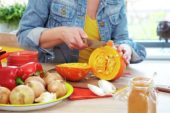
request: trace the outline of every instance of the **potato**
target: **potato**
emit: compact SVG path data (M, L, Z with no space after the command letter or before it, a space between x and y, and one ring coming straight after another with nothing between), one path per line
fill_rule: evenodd
M56 81L52 81L52 82L48 84L47 89L49 92L56 93L57 98L64 96L67 92L67 89L65 84L64 81L60 80L54 80Z
M45 87L41 82L33 80L26 83L26 85L30 87L34 92L35 96L35 98L39 97L45 90Z
M58 73L52 72L54 73L47 72L45 78L44 76L44 80L46 83L47 84L51 83L51 81L59 80L63 80L63 79Z
M32 104L34 101L35 97L34 92L29 86L24 85L20 85L16 87L11 91L10 98L10 103L13 104Z
M9 103L9 99L10 91L8 88L4 87L1 87L0 85L0 104L8 104Z
M45 86L46 86L46 84L44 80L39 76L30 76L32 77L28 77L25 81L25 85L26 84L30 81L34 81L32 80L37 81L41 83Z

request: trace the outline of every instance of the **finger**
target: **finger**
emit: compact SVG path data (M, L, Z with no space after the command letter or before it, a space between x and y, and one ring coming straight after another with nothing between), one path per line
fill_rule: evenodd
M72 36L73 36L71 43L71 48L78 49L83 49L84 48L84 44L83 41L81 45L81 42L82 40L78 31L75 31Z
M80 34L79 31L76 31L74 35L75 43L73 44L79 48L80 48L85 44L83 42Z
M88 38L87 34L81 29L77 29L79 30L80 40L79 39L80 48L85 48L89 46L83 41L83 38Z
M129 61L127 57L125 56L123 56L123 58L126 64L129 64Z
M73 45L72 45L67 46L71 49L80 49L78 47Z
M79 32L82 39L82 41L86 46L87 44L86 40L83 40L89 37L88 36L84 31L83 29L79 29Z
M123 55L123 57L126 63L129 64L131 59L131 57L126 51Z
M88 38L88 36L84 31L83 29L79 29L79 32L82 38Z
M77 42L72 34L72 38L71 36L68 44L67 44L70 49L78 49L79 48L76 44Z
M70 49L74 49L78 48L76 38L75 37L76 33L72 32L67 39L66 43Z
M123 59L124 59L127 64L129 62L128 58L129 60L128 56L123 55Z
M121 56L122 55L124 54L124 50L123 47L119 46L117 46L117 50Z
M123 49L123 47L121 46L119 46L117 47L118 51L122 51Z

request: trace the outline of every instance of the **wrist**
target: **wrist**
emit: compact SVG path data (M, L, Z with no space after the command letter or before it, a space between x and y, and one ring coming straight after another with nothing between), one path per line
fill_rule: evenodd
M64 26L60 27L53 28L53 34L55 34L54 38L55 36L55 38L60 40L60 41L64 42L64 38L65 30L68 28Z

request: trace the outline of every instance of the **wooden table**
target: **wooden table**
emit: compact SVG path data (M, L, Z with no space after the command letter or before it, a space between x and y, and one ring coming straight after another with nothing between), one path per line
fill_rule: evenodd
M103 98L101 99L95 99L77 100L73 101L67 100L64 101L59 104L56 105L51 107L35 111L23 112L20 113L127 113L127 103L123 101L117 100L112 99L114 98ZM170 71L169 73L170 67L170 61L144 61L144 62L137 64L132 64L128 67L127 72L129 72L133 74L134 75L141 75L150 76L155 72L157 72L157 76L154 78L156 84L163 84L170 85ZM170 100L170 94L160 92L158 95L157 113L170 113L170 104L169 106ZM0 113L19 113L17 112L12 112L0 111ZM50 67L48 66L47 66L48 68Z
M0 46L4 46L13 47L19 47L19 43L18 45L16 35L7 33L0 33Z

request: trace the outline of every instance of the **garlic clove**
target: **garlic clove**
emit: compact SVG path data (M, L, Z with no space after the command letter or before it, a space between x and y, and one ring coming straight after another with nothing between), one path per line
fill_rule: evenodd
M105 96L105 95L104 91L100 88L94 85L90 84L88 84L88 88L95 94L99 96Z
M35 102L48 102L52 100L56 99L56 94L55 93L45 92L43 93L39 96L39 97L35 99Z
M104 93L107 95L114 93L116 91L116 87L111 83L105 80L100 80L99 79L98 84L101 89L103 89Z

